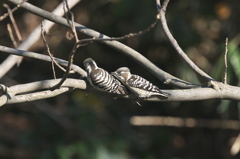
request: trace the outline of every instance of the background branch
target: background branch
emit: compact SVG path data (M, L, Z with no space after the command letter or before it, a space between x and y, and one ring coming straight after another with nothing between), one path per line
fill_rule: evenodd
M226 85L227 83L227 71L228 65L227 64L227 60L228 46L228 38L226 38L225 43L225 47L224 60L225 69L224 72L224 81L223 81Z

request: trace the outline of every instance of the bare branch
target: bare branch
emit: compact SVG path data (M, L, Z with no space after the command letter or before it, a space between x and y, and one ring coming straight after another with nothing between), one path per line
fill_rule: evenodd
M173 36L170 31L168 27L165 15L168 4L170 0L165 0L159 14L161 18L160 18L164 31L166 34L169 40L173 46L176 50L177 52L184 60L195 72L206 80L208 81L215 80L207 74L198 67L186 54L181 48L178 43Z
M62 79L55 79L53 80L46 80L28 83L26 84L21 84L13 86L10 87L5 89L5 94L0 97L0 106L4 105L5 104L10 104L17 103L42 99L53 97L71 90L74 88L84 90L88 89L87 88L87 84L84 80L70 79L66 79L62 85L62 87L58 89L52 90L54 91L48 90L52 87L58 83Z
M227 59L228 47L228 38L226 38L225 44L225 48L224 61L225 66L224 77L224 84L227 84L227 67L228 67L227 63Z
M47 90L49 89L58 83L61 79L54 79L50 80L46 80L34 82L29 83L25 84L21 84L9 87L9 92L10 90L15 93L14 94L18 95L19 94L27 93L42 90ZM68 78L62 85L62 87L69 87L78 89L85 90L87 89L87 85L85 81L84 80L74 79Z
M74 53L76 52L77 46L78 45L76 42L69 56L68 63L66 71L63 76L60 82L53 87L52 89L54 89L59 88L66 79L71 69L73 61Z
M12 104L26 102L38 100L43 99L51 98L56 96L67 92L71 90L70 88L66 87L61 87L63 88L56 89L52 91L50 90L42 91L34 93L25 94L23 95L19 95L15 96L8 100L7 104Z
M12 12L10 8L7 4L3 4L4 7L7 8L9 15L10 18L14 28L19 41L22 41L22 37L18 28L15 20L12 14Z
M75 43L73 48L70 54L69 55L68 61L68 65L66 70L60 82L53 87L52 89L60 88L60 87L64 81L65 81L68 76L69 72L70 72L74 57L76 51L79 45L78 42L79 41L75 26L74 20L74 16L69 7L68 2L67 0L63 0L64 4L65 4L67 9L68 9L68 11L71 15L71 21L70 21L68 16L67 15L65 10L65 6L63 4L63 9L66 15L68 21L71 27L72 31L74 34L75 39Z
M161 81L166 83L167 84L172 85L176 87L183 88L190 88L199 87L199 85L196 85L182 80L176 77L175 77L164 71L159 68L152 63L138 52L127 46L117 41L101 41L102 43L107 45L117 50L131 58L137 62L148 70L152 73ZM70 27L66 19L63 18L50 13L30 4L26 2L21 5L22 9L23 8L34 14L38 15L42 17L58 24L60 24L64 26ZM110 39L110 37L95 31L75 22L76 30L92 37L100 38L105 39ZM21 2L21 0L7 0L15 4L17 4Z
M50 62L52 61L50 57L48 56L37 53L25 51L11 48L3 46L0 45L0 51L11 54L21 56L28 57L36 59L45 61ZM74 64L72 66L73 71L77 73L83 77L87 76L86 75L86 72L78 66ZM54 61L59 64L63 66L67 67L68 63L69 62L58 58L56 58L54 56Z
M24 50L28 50L41 36L41 26L39 25L35 30L31 32L27 39L26 39L19 45L18 49ZM12 55L5 59L5 60L0 66L0 78L4 76L15 64L22 60L22 57L17 56L13 55ZM62 4L63 6L62 2L52 13L56 15L62 16L64 13L62 9ZM44 23L46 32L55 24L47 20L44 20L43 23ZM82 0L73 0L75 1L70 1L69 5L71 8L75 5ZM27 2L20 0L22 1L18 1L14 4L18 5L18 7L21 7L24 3L28 3Z
M16 41L12 31L11 26L10 24L7 24L7 29L9 33L11 39L15 48L17 48L18 45Z
M122 40L129 38L136 37L141 35L149 31L156 26L157 22L158 22L158 18L156 16L156 20L150 25L145 29L136 33L132 33L125 35L121 37L117 37L103 38L95 38L97 37L87 39L83 39L79 40L79 44L86 43L86 42L90 42L99 41L99 42L104 41Z
M9 12L7 13L3 14L5 15L0 16L0 21L1 21L8 17L10 13ZM15 8L14 7L11 11L11 13L14 13L19 7L20 9L20 5L22 4L17 5ZM28 0L24 0L23 2L22 0L22 3L27 1Z
M41 31L42 29L41 33L44 44L47 49L47 51L52 61L51 64L52 62L52 68L54 79L56 79L56 74L54 66L54 59L52 53L51 54L50 49L45 38L44 33L44 25L45 24L41 23Z
M6 88L6 93L0 97L0 106L6 104L10 104L29 101L47 98L55 96L70 90L72 88L84 90L88 90L88 85L84 80L70 79L66 79L60 88L53 91L47 90L57 84L62 79L57 79L55 80L47 80L34 82L26 84L22 84L13 86ZM167 98L156 97L144 98L138 100L164 102L169 101L194 101L212 99L226 99L240 101L240 88L238 87L227 85L219 82L215 84L222 89L217 90L212 88L197 88L193 89L171 90L161 90L171 95ZM127 96L118 95L114 94L114 97L123 98L128 98L132 99L132 96Z
M213 84L219 88L220 89L210 88L196 88L192 89L170 90L162 90L165 92L170 94L170 96L166 99L162 99L155 97L144 99L146 101L195 101L199 100L216 99L226 99L240 101L240 87L231 86L220 82L216 82Z

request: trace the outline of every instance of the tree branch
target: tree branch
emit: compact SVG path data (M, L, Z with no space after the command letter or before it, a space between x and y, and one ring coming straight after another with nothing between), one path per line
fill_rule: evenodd
M32 93L22 95L18 95L13 97L7 101L7 104L11 104L27 102L32 101L43 99L51 98L56 96L67 92L71 90L73 90L67 87L61 87L63 88L56 89L52 91L50 90L43 91Z
M168 27L165 15L168 4L170 0L165 0L160 10L159 15L160 13L160 18L164 31L166 34L169 40L173 46L176 50L177 52L182 58L189 66L191 68L199 75L209 82L209 81L214 80L214 79L207 74L198 67L186 54L181 48L178 43L173 36L170 31ZM158 0L157 1L158 3Z
M54 91L48 90L52 87L58 83L61 79L46 80L28 83L26 84L21 84L9 87L5 89L5 94L0 97L0 106L7 104L19 103L22 102L31 101L53 97L71 90L74 88L83 90L87 90L87 84L84 80L72 79L71 80L70 78L65 80L61 87L61 88L53 90Z
M45 61L50 62L52 61L50 57L42 54L32 52L21 50L10 48L5 46L1 46L0 44L0 51L11 54L21 56L28 57L41 60ZM83 77L86 77L87 74L86 73L83 69L78 66L74 64L72 66L73 71L77 73ZM63 66L67 67L68 63L68 61L53 57L54 61L55 61L59 64Z
M85 80L75 79L71 79L67 78L60 88L53 91L49 90L52 86L56 85L61 79L46 80L34 82L26 84L21 84L9 87L5 89L5 94L0 97L0 106L7 104L19 103L28 101L32 101L42 99L53 97L71 90L73 89L88 90L88 85ZM220 82L215 82L214 85L217 85L221 89L207 88L184 89L180 90L162 90L162 91L170 94L169 98L154 97L138 99L144 101L154 101L158 102L175 101L194 101L212 99L226 99L240 101L240 87L231 86ZM114 97L123 98L127 98L131 99L132 96L125 95L125 96L113 94ZM2 89L5 87L1 87Z
M117 41L101 41L102 43L107 45L111 47L116 50L117 50L131 58L137 62L148 70L152 73L161 81L167 84L180 88L190 88L199 87L199 85L196 85L182 80L178 78L173 76L166 72L160 69L139 53L131 48ZM58 24L60 24L67 27L70 27L66 19L55 15L30 4L30 3L26 2L22 3L21 7L27 10L32 13L42 17ZM95 31L75 22L76 30L92 37L100 38L105 39L109 39L110 37ZM17 5L18 4L22 2L22 0L7 0Z
M214 81L214 86L218 86L216 87L220 89L210 88L197 88L191 89L171 90L164 90L162 91L169 93L170 95L168 98L164 99L160 99L156 97L151 97L143 100L148 101L172 101L196 101L200 100L217 99L224 99L240 101L240 87L237 87L229 85L219 82Z
M13 16L12 11L8 5L7 4L3 4L4 7L7 8L9 15L11 21L14 28L14 29L19 41L22 41L22 37L18 28L15 20Z

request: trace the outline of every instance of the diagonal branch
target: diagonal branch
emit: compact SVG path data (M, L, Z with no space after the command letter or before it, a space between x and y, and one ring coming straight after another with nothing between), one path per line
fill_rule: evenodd
M117 41L101 41L102 43L107 45L133 59L152 73L161 81L173 86L180 88L190 88L199 87L199 85L196 85L185 81L173 76L166 72L162 70L156 66L138 52L127 46ZM25 2L20 6L23 8L27 10L32 13L42 17L58 24L60 24L67 27L70 27L66 19L55 15L50 13L30 4L30 3ZM76 23L75 24L77 32L81 32L92 37L100 38L105 39L110 39L110 37L88 28L80 24ZM17 5L18 4L22 2L21 0L7 0Z
M26 51L15 49L4 46L1 46L0 44L0 51L11 54L21 56L28 57L36 59L45 61L50 62L52 62L52 59L48 56L42 54ZM86 72L81 68L78 66L74 64L72 66L73 71L77 73L83 77L87 76L86 75ZM56 61L59 65L67 67L68 63L68 61L53 57L54 61Z
M7 4L3 4L4 7L7 8L9 15L10 19L11 19L13 27L14 27L14 29L19 41L21 42L22 41L22 37L18 28L15 20L13 16L12 11L8 5Z
M44 25L45 24L41 23L41 33L43 41L48 53L50 58L51 58L52 62L51 61L52 67L52 68L54 79L56 79L56 74L55 70L54 63L56 63L53 58L53 56L51 52L50 53L50 49L48 45L48 44L44 35Z
M176 50L177 52L190 67L199 75L209 82L209 81L214 80L214 79L207 74L196 65L186 54L181 48L178 43L173 36L170 31L168 27L165 15L168 4L170 0L165 0L159 12L160 16L160 18L164 31L166 34L169 40L173 46ZM158 0L157 1L158 3Z

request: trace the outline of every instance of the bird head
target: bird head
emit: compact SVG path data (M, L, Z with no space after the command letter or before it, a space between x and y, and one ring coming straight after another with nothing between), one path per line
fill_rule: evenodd
M88 59L85 59L83 63L86 71L88 72L86 73L89 73L93 70L97 68L98 68L98 67L95 61L91 58L86 58Z
M114 72L111 74L114 76L118 79L123 82L126 82L131 76L131 74L129 68L125 67L122 67L118 69Z

